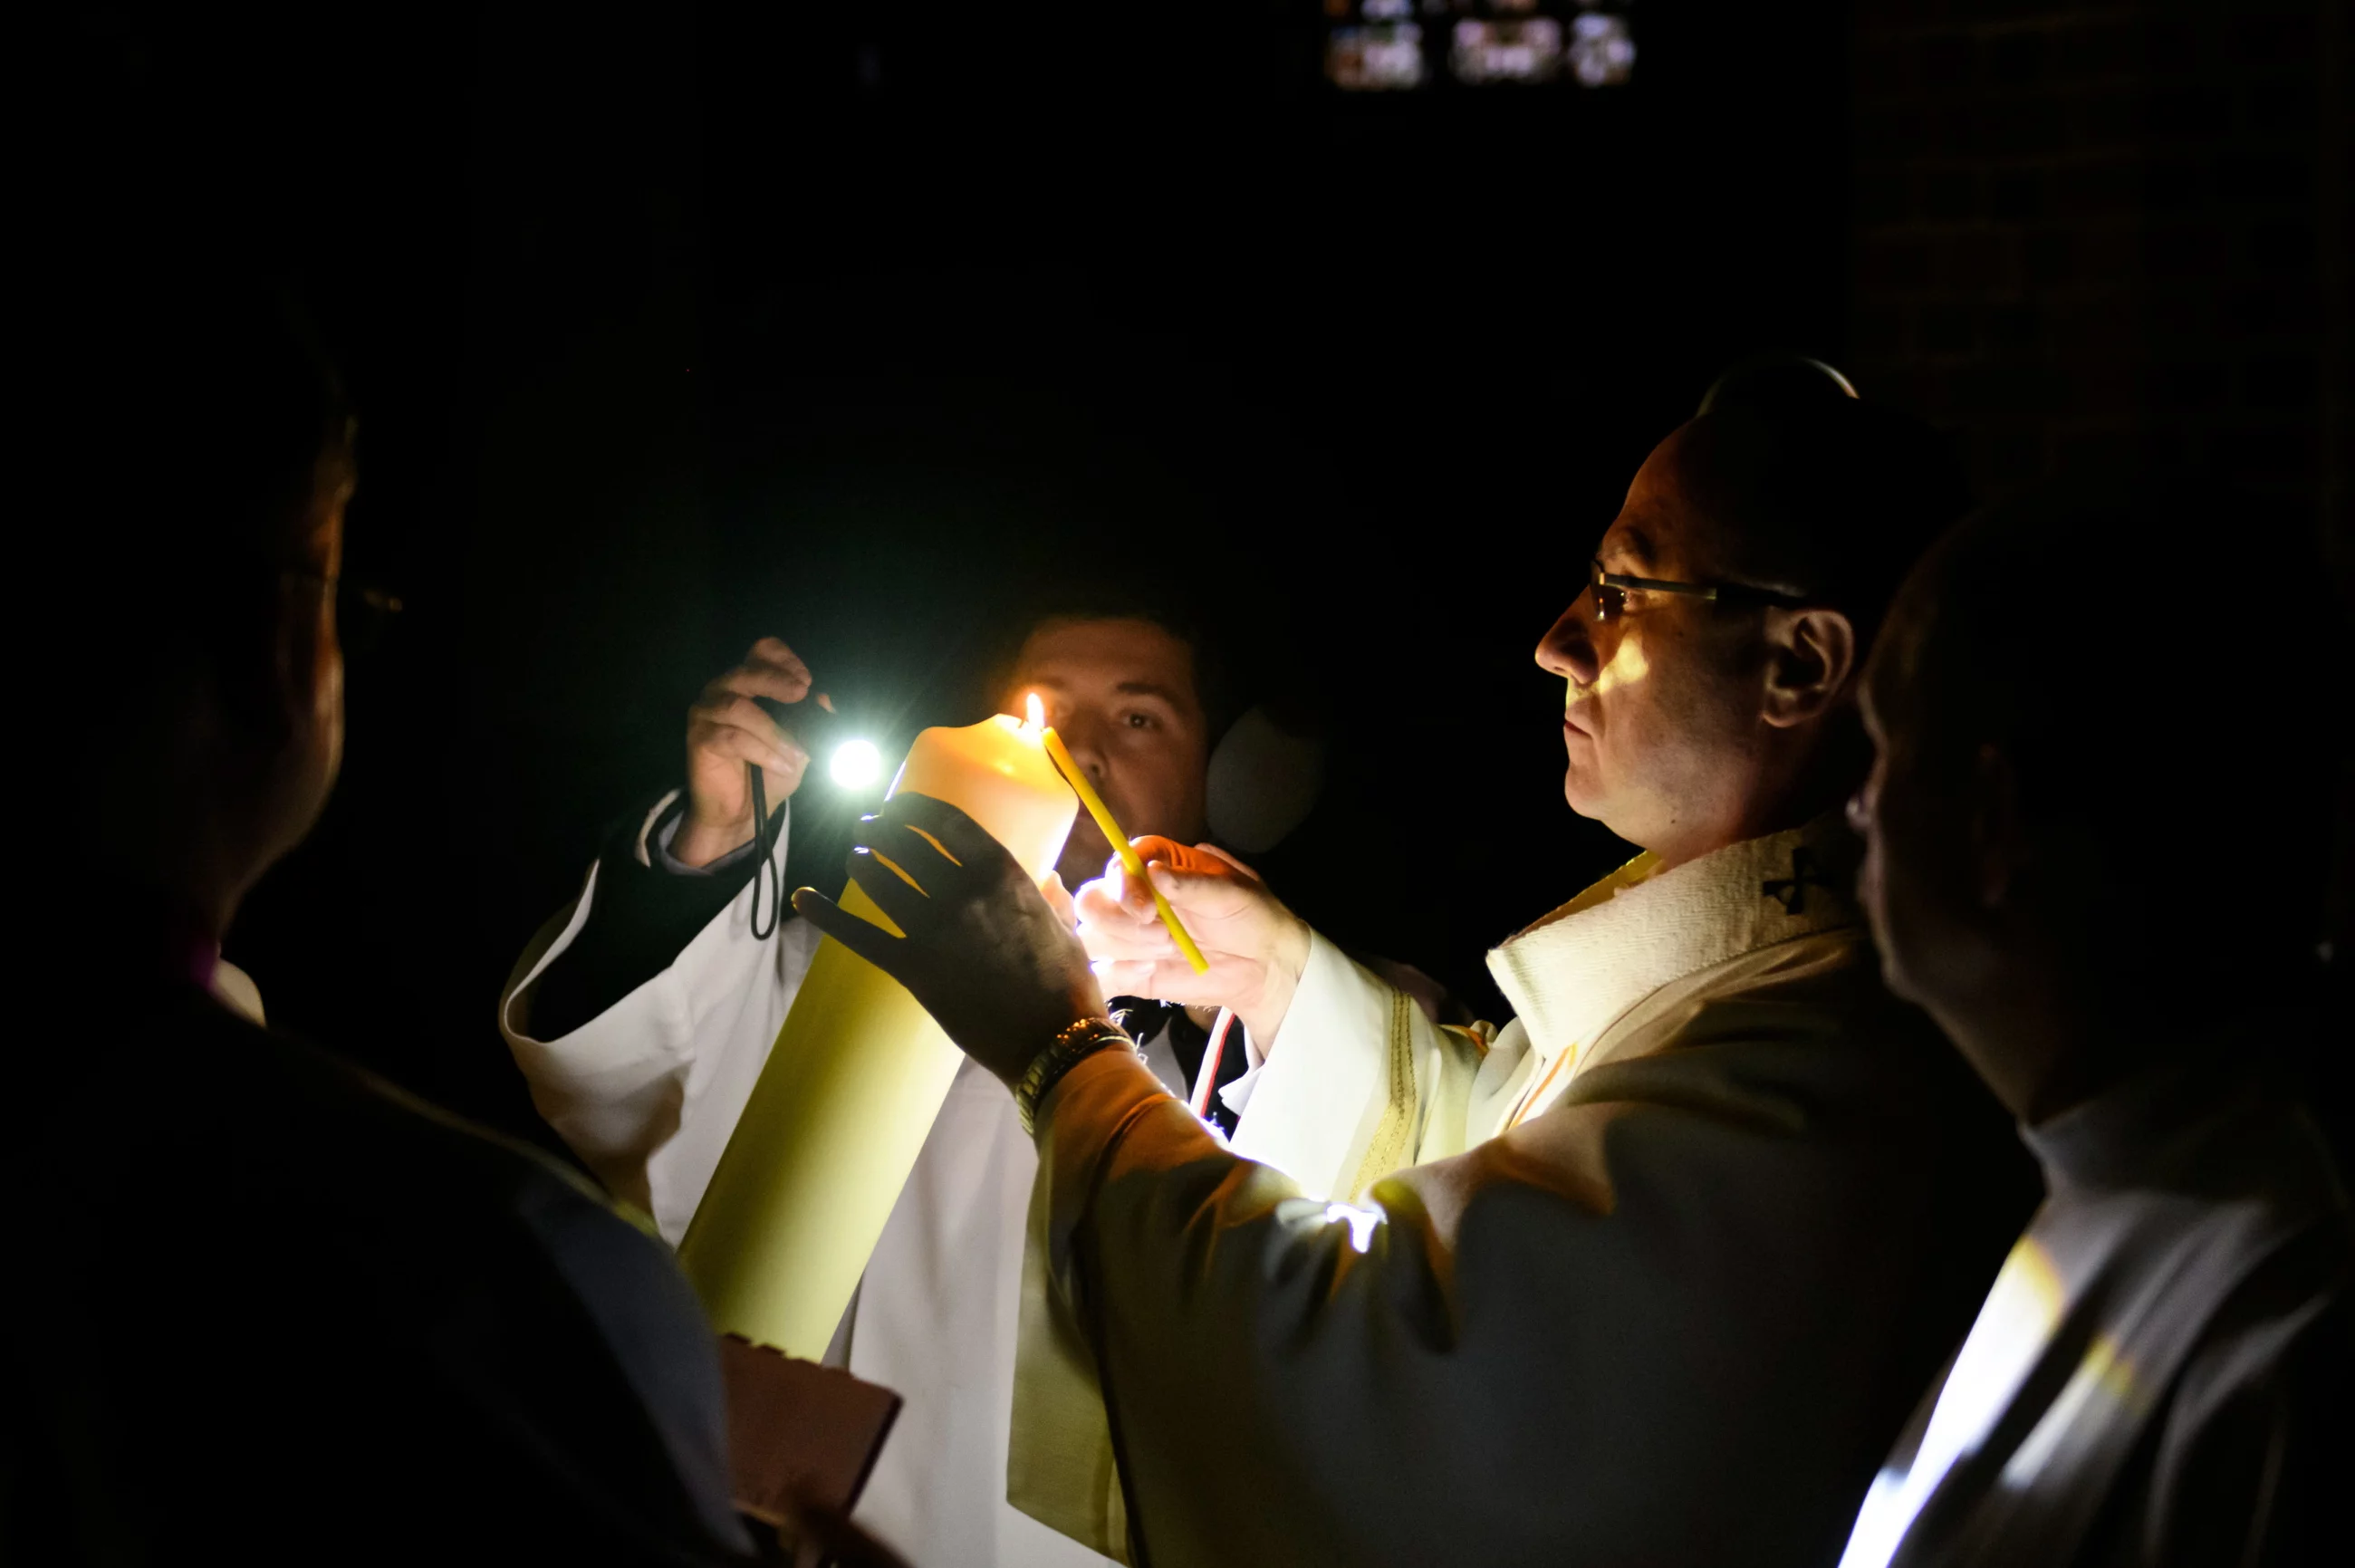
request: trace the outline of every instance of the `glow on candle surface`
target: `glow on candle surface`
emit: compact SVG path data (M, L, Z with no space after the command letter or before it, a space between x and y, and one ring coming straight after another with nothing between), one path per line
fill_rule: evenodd
M822 1358L954 1078L962 1055L902 986L828 937L817 953L680 1248L680 1261L718 1328L811 1360ZM958 806L1000 841L1035 880L1054 865L1077 814L1073 797L1043 752L1042 716L1033 697L1028 722L1001 715L964 729L931 728L919 736L890 790L923 794ZM896 933L897 929L853 882L839 901L845 910Z
M1148 890L1159 917L1190 967L1198 974L1208 972L1207 961L1160 891L1153 886L1143 859L1051 726L1044 731L1045 748L1115 851L1127 876Z

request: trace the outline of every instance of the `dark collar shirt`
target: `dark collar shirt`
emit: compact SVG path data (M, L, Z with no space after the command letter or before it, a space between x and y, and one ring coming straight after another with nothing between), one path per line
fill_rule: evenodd
M739 1560L751 1547L730 1506L721 1385L711 1332L667 1251L581 1179L533 1151L464 1124L303 1042L253 1026L189 983L122 987L87 1028L72 1064L13 1128L19 1197L38 1207L32 1244L19 1248L8 1291L8 1448L0 1560L30 1563L550 1562L682 1564Z

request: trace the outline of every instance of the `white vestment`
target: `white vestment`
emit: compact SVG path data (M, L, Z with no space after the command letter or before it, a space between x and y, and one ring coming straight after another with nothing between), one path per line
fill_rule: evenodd
M1320 936L1312 935L1311 954L1281 1032L1282 1048L1235 1087L1252 1111L1234 1139L1236 1152L1284 1170L1314 1197L1348 1200L1400 1168L1459 1153L1550 1107L1580 1073L1657 1046L1658 1033L1646 1023L1676 1018L1706 990L1731 988L1792 958L1782 944L1821 933L1850 941L1855 912L1840 889L1798 884L1791 906L1761 888L1792 875L1796 850L1814 868L1826 852L1801 831L1749 841L1710 857L1706 872L1657 876L1657 857L1640 856L1491 953L1488 965L1515 1014L1500 1031L1453 1029L1434 1023ZM1844 830L1826 825L1814 837L1836 843Z
M1037 1158L1005 1087L968 1061L963 1065L884 1230L832 1354L858 1376L897 1392L907 1401L854 1515L858 1521L923 1567L1085 1568L1102 1559L1006 1503L1007 1450L1024 1223ZM749 885L660 972L592 1020L552 1040L534 1036L531 985L580 935L598 894L594 866L577 901L548 926L521 958L500 1005L500 1025L542 1115L614 1194L645 1209L674 1246L684 1234L808 967L819 933L789 911L768 941L751 936ZM647 836L677 797L670 795L649 813L637 836L636 859L648 864ZM1148 1059L1174 1083L1184 1075L1166 1046Z
M1496 1039L1443 1029L1319 939L1229 1150L1118 1051L1081 1061L1043 1107L1009 1485L1017 1503L1110 1554L1139 1550L1157 1568L1215 1564L1823 1563L1835 1555L1878 1462L1968 1317L2029 1207L2027 1165L2000 1115L1923 1016L1889 997L1846 883L1854 842L1832 819L1731 848L1666 873L1641 859L1508 944L1490 961L1520 1016Z
M2355 1229L2328 1149L2303 1112L2238 1075L2232 1050L2208 1052L2202 1066L2147 1072L2022 1134L2045 1170L2051 1195L2014 1249L1967 1339L1868 1497L1842 1561L1843 1568L1980 1564L2282 1564L2355 1560L2344 1492L2355 1427L2346 1413L2355 1347Z

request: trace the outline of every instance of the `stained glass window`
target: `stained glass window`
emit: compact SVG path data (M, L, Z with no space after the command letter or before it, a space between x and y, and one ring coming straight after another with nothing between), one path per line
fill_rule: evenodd
M1629 15L1634 0L1326 0L1325 76L1336 87L1349 91L1407 91L1437 88L1561 88L1607 90L1625 86L1633 78L1638 51Z

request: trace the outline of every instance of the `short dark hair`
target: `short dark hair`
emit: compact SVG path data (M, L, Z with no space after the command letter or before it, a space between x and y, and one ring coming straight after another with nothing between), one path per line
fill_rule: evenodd
M1678 475L1707 523L1721 570L1740 581L1802 594L1848 613L1868 645L1897 588L1916 560L1971 504L1967 484L1949 443L1920 420L1883 404L1824 392L1719 399L1685 428L1678 451Z
M1870 674L1871 700L1889 741L1934 783L1960 781L1984 745L1997 745L2015 768L2030 833L2052 848L2086 960L2113 967L2164 965L2179 987L2197 967L2248 984L2294 966L2310 970L2322 923L2335 771L2344 742L2342 647L2311 532L2220 485L2059 482L1973 515L1934 547L1902 587ZM2191 543L2226 528L2261 543L2247 589L2206 589L2187 565ZM2254 594L2228 646L2183 622L2203 591ZM2202 809L2221 784L2247 818L2225 821ZM2229 780L2201 779L2202 762L2229 768ZM2230 887L2229 919L2212 901ZM2186 745L2187 731L2200 732L2208 749Z
M1022 649L1039 630L1060 624L1133 620L1153 624L1187 645L1191 653L1195 688L1211 744L1237 715L1222 633L1215 618L1185 597L1194 587L1189 582L1165 588L1147 576L1125 581L1096 577L1077 576L1046 583L1032 591L1005 624L989 662L993 694L1012 679Z
M53 432L35 460L54 473L46 493L71 501L45 546L58 553L60 575L101 583L118 615L108 644L130 645L149 659L198 656L220 635L237 636L269 620L255 613L282 571L309 564L307 526L318 520L323 497L351 484L354 428L340 381L292 296L251 270L219 260L178 255L149 236L150 247L112 265L95 265L64 285L60 318L71 325L43 349L45 412Z

